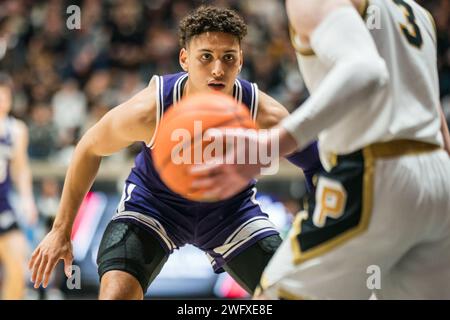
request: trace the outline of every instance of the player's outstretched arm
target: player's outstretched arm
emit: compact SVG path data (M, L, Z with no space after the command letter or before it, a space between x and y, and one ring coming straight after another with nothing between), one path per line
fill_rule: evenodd
M375 43L359 14L350 0L287 0L287 10L290 22L295 31L305 44L309 43L319 60L330 67L327 75L305 103L293 113L284 119L274 132L274 136L268 138L259 136L255 137L248 136L247 140L260 144L268 144L275 140L279 141L278 156L285 156L299 149L303 149L316 139L321 131L331 126L344 114L359 106L350 102L361 99L368 101L387 92L389 75L385 62L378 53ZM221 164L211 165L195 165L191 171L195 177L192 185L196 187L210 185L217 186L207 194L210 198L224 199L233 195L240 191L248 181L260 172L258 165L233 165Z
M83 199L92 185L99 168L102 157L112 154L124 148L137 141L150 142L155 127L156 113L155 87L152 82L149 86L124 103L109 111L98 123L88 130L78 143L67 172L59 208L52 229L35 250L32 255L29 265L32 275L31 279L34 283L35 288L39 287L41 283L46 287L51 273L59 260L64 259L66 276L70 276L70 266L72 262L72 248L70 239L73 222Z
M379 54L373 39L360 15L349 0L324 0L320 1L308 0L287 0L287 10L290 22L295 31L303 40L308 42L321 62L329 66L330 70L324 79L303 105L281 123L282 128L286 130L296 139L298 145L301 149L315 139L322 130L331 126L344 114L361 106L352 102L361 99L369 102L387 92L389 75L385 62ZM282 146L283 141L279 141Z

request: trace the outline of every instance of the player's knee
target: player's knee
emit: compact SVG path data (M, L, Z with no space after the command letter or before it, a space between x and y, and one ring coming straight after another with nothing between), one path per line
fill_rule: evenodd
M276 234L265 238L258 241L259 244L262 249L266 252L273 255L282 243L282 239L281 239L280 235Z
M110 299L128 299L129 295L133 299L141 299L151 282L161 269L168 256L158 241L152 236L148 234L136 226L126 223L112 221L107 227L100 245L97 261L98 267L98 273L103 287L108 288L101 291L101 296ZM122 281L122 278L131 280ZM134 293L140 292L138 296Z
M142 300L144 295L141 285L137 279L133 276L123 271L116 270L112 270L105 273L101 280L100 287L99 300Z

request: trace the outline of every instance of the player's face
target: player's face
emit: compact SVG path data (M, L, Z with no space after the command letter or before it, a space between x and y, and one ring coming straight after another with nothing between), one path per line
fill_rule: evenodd
M206 32L191 39L186 49L182 49L180 53L180 63L184 70L189 73L187 92L192 93L214 91L219 91L231 95L233 90L234 83L240 71L243 61L242 52L239 41L235 36L226 33L218 32Z
M0 117L5 115L9 112L11 107L12 101L11 89L7 86L0 86Z

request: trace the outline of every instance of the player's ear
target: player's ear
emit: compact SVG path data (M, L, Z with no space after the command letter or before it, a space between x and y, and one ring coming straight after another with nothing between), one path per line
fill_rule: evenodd
M185 72L188 72L188 57L187 50L184 48L183 47L180 51L179 57L179 61L180 65Z
M240 63L239 68L239 73L241 72L243 64L244 56L243 57L243 52L244 51L240 50L240 55L239 59Z

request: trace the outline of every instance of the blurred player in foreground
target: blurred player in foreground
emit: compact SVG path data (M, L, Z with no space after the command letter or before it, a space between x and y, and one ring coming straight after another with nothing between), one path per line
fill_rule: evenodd
M29 253L26 238L19 228L16 217L10 202L9 197L14 184L20 198L21 209L25 216L25 222L31 225L35 224L37 217L37 212L32 191L32 179L27 156L28 140L28 133L26 125L21 121L7 115L12 106L13 89L12 80L5 73L0 73L0 265L3 269L1 298L18 300L24 298L26 283L26 261Z
M298 214L290 233L265 270L256 296L270 298L301 298L368 299L374 289L379 298L395 299L411 298L450 299L450 159L443 146L448 149L448 131L440 109L437 68L436 36L432 18L426 10L411 0L371 0L370 4L376 7L381 28L369 28L364 24L369 3L365 0L287 0L287 10L300 69L312 96L294 113L283 120L278 128L280 137L280 156L305 146L318 137L320 156L328 172L319 175L315 199L310 204L308 212ZM256 175L261 165L246 165L236 166L223 164L214 166L199 166L192 170L198 178L192 184L205 187L220 185L215 191L218 197L227 198L240 190L248 180ZM367 286L369 276L375 272L380 281Z
M142 151L135 160L135 165L125 183L122 199L118 206L117 213L105 231L98 254L98 265L101 281L99 299L142 299L150 284L160 271L171 252L189 242L206 252L216 272L225 270L249 292L253 292L267 263L281 242L279 234L255 200L256 189L253 183L248 184L241 192L228 200L215 203L202 203L189 201L172 192L164 185L154 167L150 149L153 145L154 135L166 110L185 96L201 92L223 92L248 106L251 114L261 129L273 126L288 114L284 107L259 90L255 84L237 78L243 63L241 41L246 33L246 25L234 11L210 7L202 7L184 18L180 25L181 37L180 63L184 72L152 78L148 87L126 102L112 110L84 135L76 149L66 177L60 208L51 231L36 249L30 262L35 287L47 285L50 274L59 260L64 259L66 268L72 263L72 251L70 237L73 221L83 198L93 182L102 158L124 148L137 141L142 142ZM290 160L310 171L320 167L316 147L313 143L306 153L290 155ZM307 158L307 165L301 162Z

